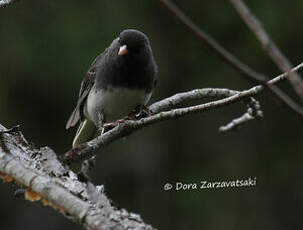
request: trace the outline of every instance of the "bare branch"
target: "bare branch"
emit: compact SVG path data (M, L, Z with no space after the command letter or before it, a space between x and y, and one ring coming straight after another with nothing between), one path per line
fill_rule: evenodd
M219 128L219 132L221 133L225 133L229 131L233 131L236 130L242 125L250 121L256 119L248 112L247 112L240 117L232 120L231 122L224 126L222 126Z
M272 85L277 83L281 81L281 80L285 80L288 77L289 73L289 72L285 72L287 73L284 73L274 78L269 81L268 80L268 84ZM302 63L298 65L293 68L292 68L290 72L297 72L300 71L303 67L303 63Z
M241 116L241 117L234 119L228 124L219 128L219 132L224 134L230 131L234 131L239 129L242 125L252 120L259 119L263 118L263 111L261 110L259 102L252 98L248 99L250 100L248 104L247 105L248 108L246 113Z
M149 108L153 114L166 110L174 108L179 105L183 103L190 102L201 99L209 97L227 97L232 96L240 92L238 91L228 89L212 88L205 88L203 89L196 89L191 91L180 93L178 93L168 98L166 98L153 104L149 106Z
M213 38L211 36L201 29L189 18L174 4L169 0L160 0L174 15L180 22L184 24L186 28L187 28L212 50L214 50L217 55L225 62L231 66L237 71L245 76L249 80L254 82L252 83L259 83L266 80L265 76L258 73L237 59Z
M249 9L242 0L230 0L231 3L237 11L247 25L252 31L259 40L268 54L276 65L279 67L282 72L288 72L291 70L292 66L290 62L279 49L276 45L272 40L263 27L260 22L256 17ZM298 95L303 99L303 82L300 76L295 72L290 73L288 78L292 86L295 90Z
M94 152L103 148L108 144L116 140L124 137L129 135L134 132L145 127L158 122L170 119L175 119L187 115L200 112L204 112L236 102L244 98L251 97L255 95L263 89L262 85L252 88L249 90L242 91L236 94L226 98L219 100L199 105L182 108L175 109L168 111L160 112L139 120L125 120L125 122L117 126L111 130L94 139L75 148L70 150L60 157L62 160L69 163L80 161L88 159L93 156ZM181 99L176 96L169 98L157 103L158 105L163 107L160 109L168 109L174 104L176 105L177 103L168 103L173 100L170 98L174 98L180 102L188 99ZM156 106L152 105L153 109L156 111L160 110ZM164 104L166 105L164 108Z
M143 118L139 120L128 120L96 138L75 148L68 151L64 154L60 156L61 160L69 163L86 160L93 156L95 151L102 149L112 142L128 135L142 128L158 122L170 119L174 119L198 112L204 112L227 105L234 103L247 98L250 98L260 93L264 88L263 86L259 85L243 91L237 91L225 89L199 89L177 94L173 96L162 100L153 104L149 107L152 111L152 115L146 118ZM208 96L225 96L226 98L194 106L193 106L183 108L171 109L182 103L207 97ZM280 75L268 82L268 86L285 79L288 73ZM296 71L303 68L303 63L293 69L292 71Z
M38 148L34 146L25 140L21 132L16 130L7 130L0 124L0 178L7 182L14 181L26 187L25 198L31 201L36 201L41 200L43 204L51 206L66 216L83 225L88 229L100 230L107 229L113 229L117 230L128 229L133 229L152 230L153 228L143 222L139 215L130 213L123 209L119 210L113 206L105 194L101 186L95 186L89 182L88 184L80 182L75 174L71 171L67 169L58 161L56 153L48 147Z
M229 52L225 49L214 39L204 31L195 24L175 5L169 0L160 0L174 15L179 21L204 43L211 49L215 51L215 52L220 58L243 76L247 78L247 79L256 83L264 85L269 88L273 95L274 95L288 108L297 115L303 118L303 108L295 103L293 100L276 86L268 85L267 82L268 77L262 74L256 72L245 64L236 58Z
M0 8L3 7L5 7L18 1L20 0L0 0Z

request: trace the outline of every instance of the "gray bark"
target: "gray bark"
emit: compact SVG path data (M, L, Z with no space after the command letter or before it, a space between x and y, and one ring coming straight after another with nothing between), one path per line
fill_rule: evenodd
M144 223L140 216L122 209L120 210L113 206L104 192L101 186L94 186L91 182L86 183L80 182L75 174L71 171L59 161L55 152L48 147L39 148L30 143L25 139L20 131L16 129L7 130L0 124L0 176L9 180L11 179L17 183L21 184L27 188L27 196L30 200L30 190L38 194L38 199L49 205L75 221L84 225L88 229L115 229L120 230L125 229L152 230L154 228Z

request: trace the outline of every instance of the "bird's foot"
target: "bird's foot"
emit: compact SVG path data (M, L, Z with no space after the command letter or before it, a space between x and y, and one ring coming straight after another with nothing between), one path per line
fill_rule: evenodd
M120 124L122 124L126 122L128 120L136 120L150 116L151 112L146 106L142 105L141 105L139 106L138 106L129 114L121 119L120 119L116 121L103 124L103 129L102 134L114 128Z
M125 118L117 120L118 121L112 122L111 122L103 124L103 131L104 129L103 133L104 133L114 128L120 124L126 123L124 122L127 120L125 116Z
M151 115L151 111L144 105L140 105L136 107L128 116L129 117L131 117L131 119L139 119L147 117Z

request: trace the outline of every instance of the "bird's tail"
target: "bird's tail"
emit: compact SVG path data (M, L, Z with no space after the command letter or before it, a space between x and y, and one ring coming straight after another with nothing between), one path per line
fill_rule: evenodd
M97 133L97 129L95 125L91 120L87 119L85 119L85 120L81 122L76 133L75 137L73 141L73 148L77 147L77 146L90 140L95 137L96 133Z

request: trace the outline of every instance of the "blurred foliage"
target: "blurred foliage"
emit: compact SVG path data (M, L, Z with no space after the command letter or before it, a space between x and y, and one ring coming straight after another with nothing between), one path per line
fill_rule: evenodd
M275 98L265 92L260 98L266 118L260 122L252 122L238 132L222 136L218 132L218 127L241 115L245 107L241 103L202 114L193 115L182 119L160 123L112 144L99 154L93 182L105 185L107 193L116 205L141 214L145 221L160 229L302 229L303 225L300 219L303 202L301 177L302 173L302 121L280 105ZM64 131L65 123L75 104L81 81L93 59L109 45L112 40L125 28L137 28L149 36L159 68L159 82L151 101L169 96L177 92L206 87L220 87L236 89L242 89L252 86L220 60L175 19L170 14L158 1L124 0L98 1L70 1L22 0L16 4L0 10L0 122L7 127L20 124L27 139L41 146L48 145L60 154L70 148L75 130ZM230 51L253 68L272 77L279 73L228 1L179 1L175 2L200 26L211 34ZM303 36L301 31L303 0L290 1L249 1L252 11L258 16L273 39L295 65L303 61L301 47ZM81 228L40 203L34 204L13 198L14 187L1 184L0 228L14 230L26 226L31 229L48 229ZM236 189L213 190L163 191L165 182L199 183L202 179L210 181L245 178L250 176L258 179L256 187ZM286 81L280 85L285 91L292 92Z

